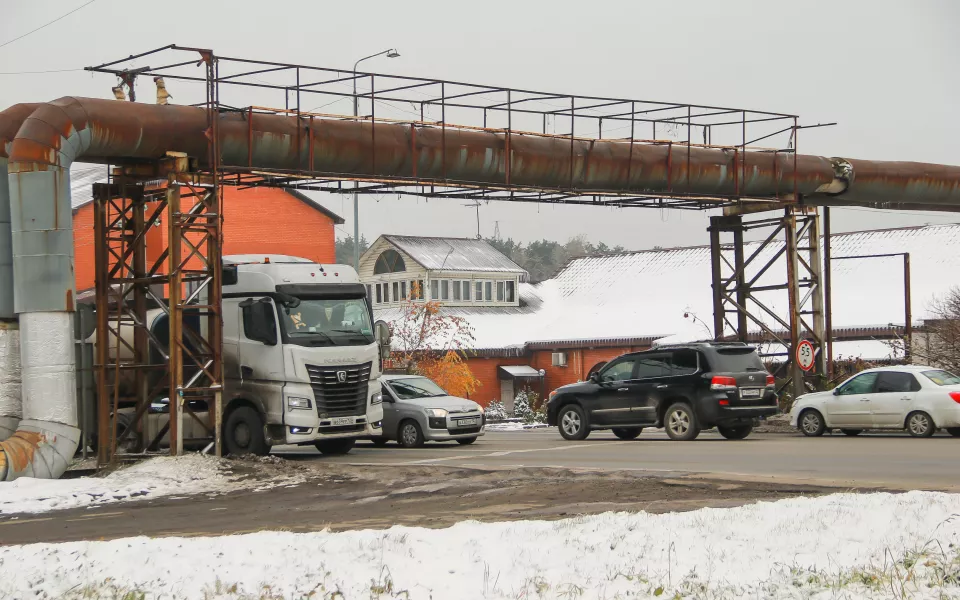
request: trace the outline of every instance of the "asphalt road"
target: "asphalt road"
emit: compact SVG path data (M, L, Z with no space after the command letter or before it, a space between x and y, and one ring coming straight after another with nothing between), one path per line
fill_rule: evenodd
M960 439L940 435L927 439L914 439L905 434L866 434L856 437L837 435L809 438L794 434L755 434L742 441L725 440L714 432L705 432L694 442L673 442L660 431L645 431L637 440L621 441L608 432L596 432L582 442L567 442L552 428L514 432L490 432L469 447L452 444L429 444L419 449L403 449L393 443L383 448L361 443L348 455L340 457L318 457L315 450L298 447L280 447L274 452L288 459L313 457L334 463L410 466L427 465L472 468L555 468L609 471L628 470L713 476L725 479L809 484L857 488L919 489L960 491Z

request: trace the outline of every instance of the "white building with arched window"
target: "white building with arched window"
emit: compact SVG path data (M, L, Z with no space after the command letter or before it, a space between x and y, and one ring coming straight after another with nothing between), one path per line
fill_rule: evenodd
M515 307L520 305L519 292L520 283L526 281L527 272L484 240L474 239L381 235L361 257L359 268L360 279L367 287L368 295L375 309L398 306L406 299L441 302L445 305L471 307Z

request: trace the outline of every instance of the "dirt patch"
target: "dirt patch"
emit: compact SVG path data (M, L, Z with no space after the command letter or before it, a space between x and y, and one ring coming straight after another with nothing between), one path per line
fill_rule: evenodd
M243 491L214 497L196 496L157 499L111 506L98 510L72 510L49 513L37 521L25 515L20 524L3 520L3 544L116 538L137 535L162 536L220 535L265 530L311 531L387 528L394 525L445 527L464 520L495 521L530 519L551 519L613 511L646 511L656 513L691 510L704 507L726 507L796 496L814 496L838 491L832 488L657 475L638 472L583 472L559 469L480 470L438 466L396 467L353 467L269 457L264 459L229 460L230 470L251 479L294 474L302 483L266 491Z

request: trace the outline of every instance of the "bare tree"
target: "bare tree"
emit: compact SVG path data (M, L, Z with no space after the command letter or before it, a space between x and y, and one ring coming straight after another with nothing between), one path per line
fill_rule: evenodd
M935 299L930 306L931 318L925 320L922 328L914 333L911 346L913 362L937 367L956 373L960 372L960 287L954 287L945 296Z

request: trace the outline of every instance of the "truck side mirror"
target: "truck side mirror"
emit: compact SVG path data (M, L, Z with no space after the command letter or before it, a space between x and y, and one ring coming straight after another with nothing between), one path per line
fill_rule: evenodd
M390 326L387 322L381 320L375 323L375 334L377 342L380 347L380 354L382 359L387 359L390 357L392 337L392 332Z
M252 340L259 341L270 346L275 346L278 342L278 337L274 310L269 298L262 298L256 302L252 298L241 302L243 326L245 336Z

